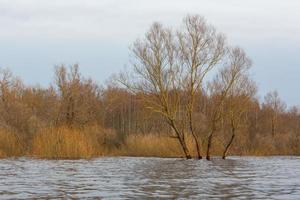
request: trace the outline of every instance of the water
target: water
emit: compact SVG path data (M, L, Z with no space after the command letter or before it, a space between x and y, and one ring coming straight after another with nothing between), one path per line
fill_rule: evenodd
M40 160L24 158L0 160L0 199L48 199L59 198L70 199L74 198L122 199L164 198L169 199L205 199L209 198L238 199L300 199L300 157L232 157L227 160L216 159L210 162L193 160L173 159L115 157L117 158L102 158L90 160Z

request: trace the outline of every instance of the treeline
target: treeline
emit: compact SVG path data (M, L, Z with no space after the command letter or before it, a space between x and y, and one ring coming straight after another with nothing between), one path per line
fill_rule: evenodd
M147 156L201 158L205 155L208 161L212 155L218 155L224 158L229 154L234 155L300 155L300 111L298 107L287 108L276 91L268 93L262 102L258 101L256 84L248 73L252 63L241 48L228 46L224 36L218 32L202 18L198 16L187 16L178 30L174 30L157 23L153 24L143 39L137 40L131 48L132 67L129 71L123 72L111 79L107 85L99 85L94 81L81 75L78 66L55 66L55 78L49 87L27 86L8 70L0 70L0 157L21 156L32 156L48 158L85 158L99 156Z

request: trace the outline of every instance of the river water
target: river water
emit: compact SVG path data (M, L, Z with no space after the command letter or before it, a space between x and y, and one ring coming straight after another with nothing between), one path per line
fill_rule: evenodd
M152 199L162 198L171 199L206 199L210 198L220 199L300 199L300 157L231 157L227 160L215 159L210 162L204 160L200 161L194 160L172 159L147 158L115 157L113 158L101 158L89 160L41 160L25 158L0 160L0 199L54 199L58 198L69 199Z

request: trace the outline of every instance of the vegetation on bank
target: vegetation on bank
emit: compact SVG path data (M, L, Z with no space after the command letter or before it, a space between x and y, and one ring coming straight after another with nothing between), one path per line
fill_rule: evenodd
M225 158L229 155L300 155L300 111L298 107L287 108L276 91L268 93L262 102L258 101L256 85L249 74L251 62L244 51L240 48L228 45L225 36L217 31L202 18L198 16L187 16L179 30L169 29L158 23L154 23L142 39L136 41L132 47L132 69L121 73L110 80L107 85L100 86L94 81L84 77L80 74L78 65L68 67L62 66L55 66L55 78L52 84L47 88L27 86L8 70L0 70L0 157L27 156L56 159L63 158L88 158L100 156L143 156L200 158L204 156L209 160L212 154Z
M4 131L0 131L0 158L28 156L32 157L52 159L70 159L91 158L105 156L126 156L149 157L175 157L179 158L184 156L177 140L164 134L134 134L130 135L121 143L115 134L107 135L103 132L95 132L98 128L88 128L84 130L75 130L64 127L52 128L41 130L33 139L32 143L25 143L15 134ZM282 135L274 138L266 137L263 138L253 147L245 136L239 136L230 151L230 155L247 156L245 155L260 156L283 155L300 155L299 140L295 141L292 135ZM225 138L215 138L212 150L214 156L221 156L225 147L223 140ZM191 155L196 158L198 154L191 137L187 141L188 146L191 150Z

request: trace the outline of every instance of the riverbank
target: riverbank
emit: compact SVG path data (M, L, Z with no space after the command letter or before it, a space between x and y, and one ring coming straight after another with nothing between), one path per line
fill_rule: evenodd
M132 134L124 138L120 138L110 130L101 130L96 126L83 129L71 129L66 127L52 128L45 128L41 129L31 138L22 138L22 135L0 129L0 158L15 157L20 157L24 156L51 159L72 159L89 158L107 156L155 157L170 158L182 157L183 154L177 140L166 135L162 134ZM259 142L252 145L251 141L238 135L228 155L249 156L261 156L284 155L300 155L300 145L296 141L291 146L291 138L286 137L276 137L272 139L262 137ZM225 146L226 138L216 137L213 144L212 152L214 156L221 156ZM192 138L187 138L187 143L192 155L196 157L196 151ZM206 140L202 141L202 147L205 147ZM205 148L201 152L205 152Z

